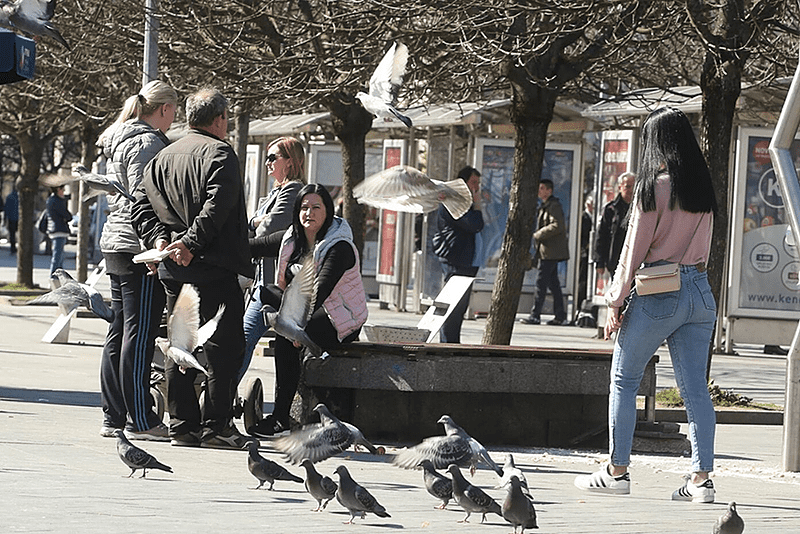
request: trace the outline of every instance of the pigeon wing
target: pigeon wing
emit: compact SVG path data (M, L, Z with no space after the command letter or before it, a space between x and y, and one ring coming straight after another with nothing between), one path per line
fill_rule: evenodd
M498 476L503 477L503 469L493 461L485 447L476 440L470 437L468 441L474 462L481 461L486 463Z
M215 332L224 313L225 309L225 305L221 304L218 309L217 314L204 324L204 325L198 329L197 336L197 346L201 346L205 344Z
M280 309L278 313L281 321L285 323L297 325L302 330L307 323L310 316L312 297L314 293L315 279L313 255L309 253L302 259L302 266L285 290L281 303Z
M275 440L275 447L285 455L290 463L297 464L307 457L314 464L326 459L346 449L353 443L353 437L347 427L340 423L326 425L314 423Z
M101 293L93 287L86 285L82 286L88 295L87 304L88 308L96 315L102 318L108 322L112 322L114 318L114 313L106 303Z
M396 100L398 91L405 73L408 57L408 49L404 44L395 42L386 53L371 76L369 84L370 89L369 95L380 99L386 103L393 104Z
M424 439L422 443L413 447L399 451L393 462L400 467L408 469L414 468L424 459L430 460L436 469L443 469L452 464L463 466L469 464L472 452L467 442L458 436L436 436Z
M443 182L436 180L430 180L435 184L440 185L443 198L442 203L454 219L458 219L467 213L473 202L472 192L464 181L460 179L455 179L447 182Z
M195 288L190 284L184 284L173 308L173 311L168 321L168 334L171 345L190 353L197 347L198 332L200 320L199 312L200 298Z

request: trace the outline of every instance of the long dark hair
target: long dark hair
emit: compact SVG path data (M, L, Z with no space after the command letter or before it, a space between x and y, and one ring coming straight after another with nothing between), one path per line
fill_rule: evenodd
M663 107L652 112L646 119L642 127L641 164L634 188L635 196L641 204L643 211L652 211L656 210L655 187L656 177L665 170L669 174L671 182L670 209L680 208L685 211L694 213L707 212L717 213L717 204L709 170L706 161L698 144L689 120L683 112L671 107Z
M300 222L300 211L303 198L309 194L316 194L320 196L326 209L326 218L322 226L316 236L317 241L322 240L333 222L334 214L334 206L332 198L327 190L323 185L316 184L307 184L301 188L295 200L292 221L293 232L295 240L295 246L292 255L292 259L297 259L303 256L307 252L314 246L307 243L304 229Z

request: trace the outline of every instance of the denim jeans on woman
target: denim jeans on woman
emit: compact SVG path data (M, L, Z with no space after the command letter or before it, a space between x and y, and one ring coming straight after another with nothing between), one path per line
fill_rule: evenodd
M713 470L715 425L715 412L707 389L706 376L709 346L716 317L716 306L705 272L699 272L695 266L681 266L681 287L679 291L641 296L633 293L615 342L612 364L609 406L609 426L611 463L616 466L628 466L636 420L636 395L647 364L663 341L667 340L676 381L686 408L692 452L692 472L709 472Z

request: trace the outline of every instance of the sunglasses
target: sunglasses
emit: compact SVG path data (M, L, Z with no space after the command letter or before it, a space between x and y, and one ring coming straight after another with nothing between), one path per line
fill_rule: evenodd
M277 159L281 158L285 159L285 157L281 155L273 153L272 154L268 154L266 157L266 162L270 163L274 163Z

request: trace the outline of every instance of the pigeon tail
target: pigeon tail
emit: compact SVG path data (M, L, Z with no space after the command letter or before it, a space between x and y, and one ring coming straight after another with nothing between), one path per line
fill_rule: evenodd
M404 115L399 112L392 106L388 106L389 111L399 120L407 127L410 128L413 126L412 120L408 117Z

